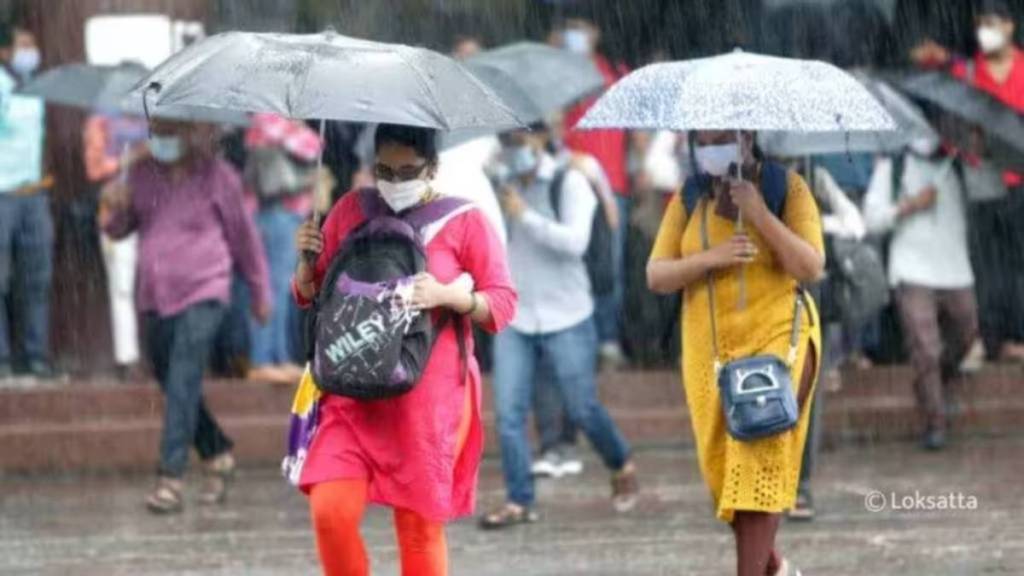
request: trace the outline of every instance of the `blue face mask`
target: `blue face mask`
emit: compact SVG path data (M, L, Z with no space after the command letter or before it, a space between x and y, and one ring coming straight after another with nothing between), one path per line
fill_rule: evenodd
M28 78L39 68L41 57L39 51L35 49L18 48L14 53L10 63L11 68L20 76L24 79Z
M181 139L176 136L162 136L152 135L149 140L149 149L154 159L163 164L173 164L177 162L182 158L183 150Z
M518 177L526 176L532 173L536 170L538 163L538 159L537 154L533 148L528 145L521 145L514 148L507 149L504 154L504 161L509 171L511 176Z

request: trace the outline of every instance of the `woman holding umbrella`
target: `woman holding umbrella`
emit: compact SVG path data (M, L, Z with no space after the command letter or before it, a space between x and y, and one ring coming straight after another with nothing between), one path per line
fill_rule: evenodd
M775 538L782 512L794 504L810 410L810 400L817 373L820 336L816 312L799 290L800 283L814 281L822 275L824 262L820 215L808 187L798 175L762 159L752 132L702 131L691 133L691 157L696 175L687 182L688 192L676 196L667 208L648 266L649 288L663 295L683 291L683 378L698 449L701 470L712 493L718 518L730 524L735 534L739 576L756 576L797 573L775 550ZM740 440L730 434L715 380L719 373L718 358L732 360L770 353L783 357L793 342L796 355L790 367L799 413L795 427L757 440ZM736 307L741 272L745 270L747 289L746 306ZM728 175L739 167L749 180L739 180ZM746 232L737 232L736 219L742 212ZM801 306L811 309L801 317Z
M314 527L322 564L328 576L369 574L369 563L358 528L367 502L393 507L403 574L421 576L447 574L447 549L443 523L473 513L478 466L482 456L481 380L469 337L460 352L459 331L447 325L434 343L427 366L413 391L386 400L364 401L325 393L319 409L320 423L299 477L299 486L309 494ZM417 277L411 304L419 310L456 313L455 322L473 322L494 333L511 321L517 300L500 240L481 211L469 208L435 224L441 228L425 245L428 272ZM375 135L377 193L395 214L438 200L431 183L438 170L437 134L433 129L381 124ZM310 221L297 234L298 249L319 254L315 266L302 259L294 276L294 292L300 305L308 305L321 288L327 268L346 237L366 219L357 193L349 193L330 211L321 231ZM465 273L472 277L474 289L458 279ZM468 378L461 378L463 362L468 362Z

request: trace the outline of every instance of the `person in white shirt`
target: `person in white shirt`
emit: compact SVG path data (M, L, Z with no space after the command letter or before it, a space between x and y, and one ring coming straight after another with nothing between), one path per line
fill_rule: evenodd
M894 160L882 159L877 162L865 199L865 215L869 232L876 234L892 233L889 254L889 279L894 288L904 334L916 375L915 384L919 406L925 421L923 446L932 451L945 447L947 424L944 386L954 375L979 333L973 274L969 254L964 195L953 158L942 154L936 140L921 140L912 144L902 163L902 173L894 175Z
M531 448L527 433L527 421L539 365L548 366L548 376L558 388L571 421L582 429L606 466L613 471L613 505L622 512L635 506L637 490L636 473L629 446L597 396L595 377L597 334L594 322L594 301L583 256L588 246L598 201L586 178L575 169L568 169L560 179L559 210L551 204L557 164L547 151L548 133L544 126L535 126L531 131L518 131L504 136L503 166L507 181L498 193L508 222L508 262L519 296L519 309L509 328L496 337L494 348L494 391L507 503L481 519L481 528L495 529L536 520L534 486L531 470Z

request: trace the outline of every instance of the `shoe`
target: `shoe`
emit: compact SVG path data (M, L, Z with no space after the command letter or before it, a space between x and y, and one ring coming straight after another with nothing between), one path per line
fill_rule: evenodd
M2 363L0 366L0 382L13 379L14 375L13 369L9 363Z
M492 512L481 517L479 523L479 527L484 530L498 530L518 525L534 523L540 519L537 513L530 508L521 506L511 503L507 503L500 508Z
M184 487L184 483L181 479L166 477L160 477L154 490L145 500L145 504L147 508L151 513L160 515L173 514L179 513L183 511L183 503L182 494Z
M931 451L933 452L940 451L946 448L948 442L945 430L938 428L933 428L926 431L922 441L922 447L927 451Z
M562 447L560 457L560 462L561 472L563 476L576 476L582 474L584 467L584 463L573 446L567 445Z
M639 489L636 468L632 462L628 462L622 469L614 473L611 480L612 488L612 501L614 509L620 513L625 513L631 511L636 505L638 499Z
M959 369L962 374L975 374L981 371L984 366L986 358L986 353L981 340L975 340L968 352L960 364Z
M627 366L627 360L619 344L615 342L606 342L600 346L599 353L599 362L602 369L619 370Z
M203 485L198 498L203 505L212 505L221 504L226 501L228 488L236 469L236 462L229 451L207 460L204 464L204 476Z
M564 473L560 454L554 450L549 450L533 463L531 470L532 474L537 477L544 477L556 479L561 478Z
M49 363L43 360L32 360L28 362L27 369L27 374L35 378L42 380L51 380L57 377L56 372Z
M814 519L816 513L813 502L813 497L809 491L799 491L795 506L789 511L788 516L791 520L798 521L810 521Z
M775 576L803 576L800 570L796 568L793 564L786 559L783 559L778 571L776 571Z

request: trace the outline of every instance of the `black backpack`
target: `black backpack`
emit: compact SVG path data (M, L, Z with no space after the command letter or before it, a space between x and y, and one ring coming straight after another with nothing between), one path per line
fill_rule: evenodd
M422 234L424 228L470 206L469 202L453 198L442 198L397 214L389 209L373 188L356 192L366 220L348 235L333 258L314 303L307 332L307 345L313 379L322 392L364 400L374 400L399 396L413 389L426 366L434 341L448 323L453 321L465 378L466 360L463 319L446 310L437 324L432 321L431 314L414 311L409 307L414 276L426 270L426 241Z
M592 294L596 296L602 296L614 292L616 277L614 267L614 232L609 222L600 198L593 219L589 243L583 258L590 281ZM561 220L561 206L562 190L565 178L569 168L561 168L554 176L550 184L549 193L550 202L556 219Z

